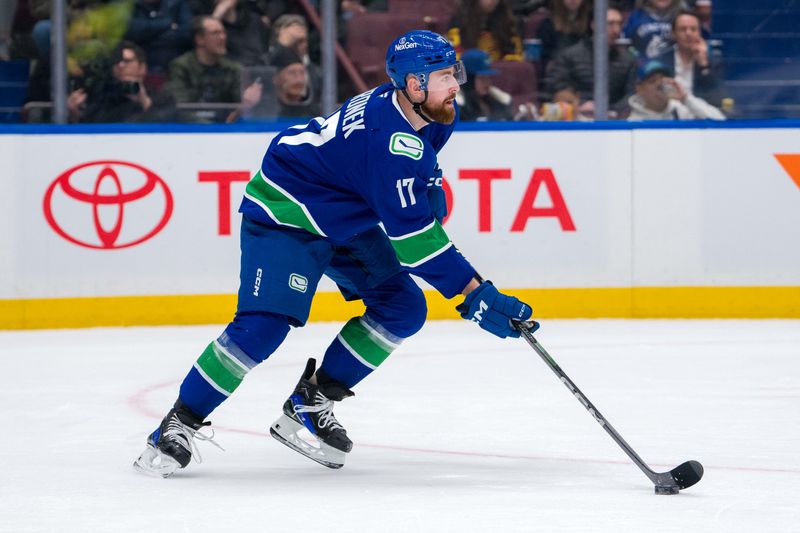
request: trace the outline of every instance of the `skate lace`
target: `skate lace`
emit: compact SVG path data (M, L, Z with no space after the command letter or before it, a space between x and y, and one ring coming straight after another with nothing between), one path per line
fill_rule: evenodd
M315 396L315 405L295 405L293 410L297 413L318 413L318 428L324 429L330 426L330 430L339 429L344 429L336 419L332 411L333 405L333 401L329 399L318 391Z
M202 458L194 439L208 442L220 449L224 451L223 447L213 440L215 435L213 429L210 429L211 433L210 435L202 433L200 431L182 423L177 416L173 416L169 421L165 432L165 436L170 436L180 440L185 447L191 450L192 457L198 464L202 462ZM206 426L211 424L207 422L201 426Z

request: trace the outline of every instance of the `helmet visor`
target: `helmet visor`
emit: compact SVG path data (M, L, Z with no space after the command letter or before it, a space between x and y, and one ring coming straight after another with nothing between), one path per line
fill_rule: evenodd
M445 90L455 86L459 86L466 82L467 78L467 74L462 61L458 61L451 66L446 68L431 72L427 84L427 89L435 91L438 90Z

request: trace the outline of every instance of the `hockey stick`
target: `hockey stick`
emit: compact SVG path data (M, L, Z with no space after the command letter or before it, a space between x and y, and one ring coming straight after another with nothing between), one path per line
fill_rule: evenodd
M680 490L690 487L700 481L705 471L699 462L692 460L684 463L667 472L657 473L652 470L610 424L564 372L533 335L531 329L535 330L534 322L520 322L514 321L513 323L527 342L545 362L572 393L631 459L654 484L656 494L678 494Z

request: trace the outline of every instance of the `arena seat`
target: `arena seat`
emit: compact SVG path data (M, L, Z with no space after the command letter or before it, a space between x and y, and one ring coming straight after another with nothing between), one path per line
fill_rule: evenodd
M531 62L508 61L494 61L491 66L499 73L492 79L495 86L512 95L512 105L515 112L520 104L528 102L536 103L537 99L537 76L535 67Z
M368 86L373 86L389 81L385 71L385 59L386 49L393 39L405 32L416 29L430 29L431 20L426 21L424 15L409 13L370 12L353 16L348 23L346 48L348 55Z

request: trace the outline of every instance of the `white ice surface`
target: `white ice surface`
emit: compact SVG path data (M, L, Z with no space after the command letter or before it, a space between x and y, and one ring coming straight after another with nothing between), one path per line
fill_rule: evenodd
M135 473L130 464L143 448L145 439L174 401L179 383L204 346L222 330L220 326L0 332L0 532L51 531L63 532L144 531L501 532L526 531L693 532L800 532L800 321L547 321L537 337L576 384L652 468L662 472L692 458L704 463L705 479L676 496L656 496L650 483L523 340L498 340L466 322L429 322L421 333L407 342L374 374L356 388L356 397L337 404L336 414L356 443L343 470L329 471L267 437L267 429L296 382L308 355L320 354L341 325L316 323L295 331L272 358L251 372L237 392L210 417L224 452L200 442L203 464L193 464L166 480Z

